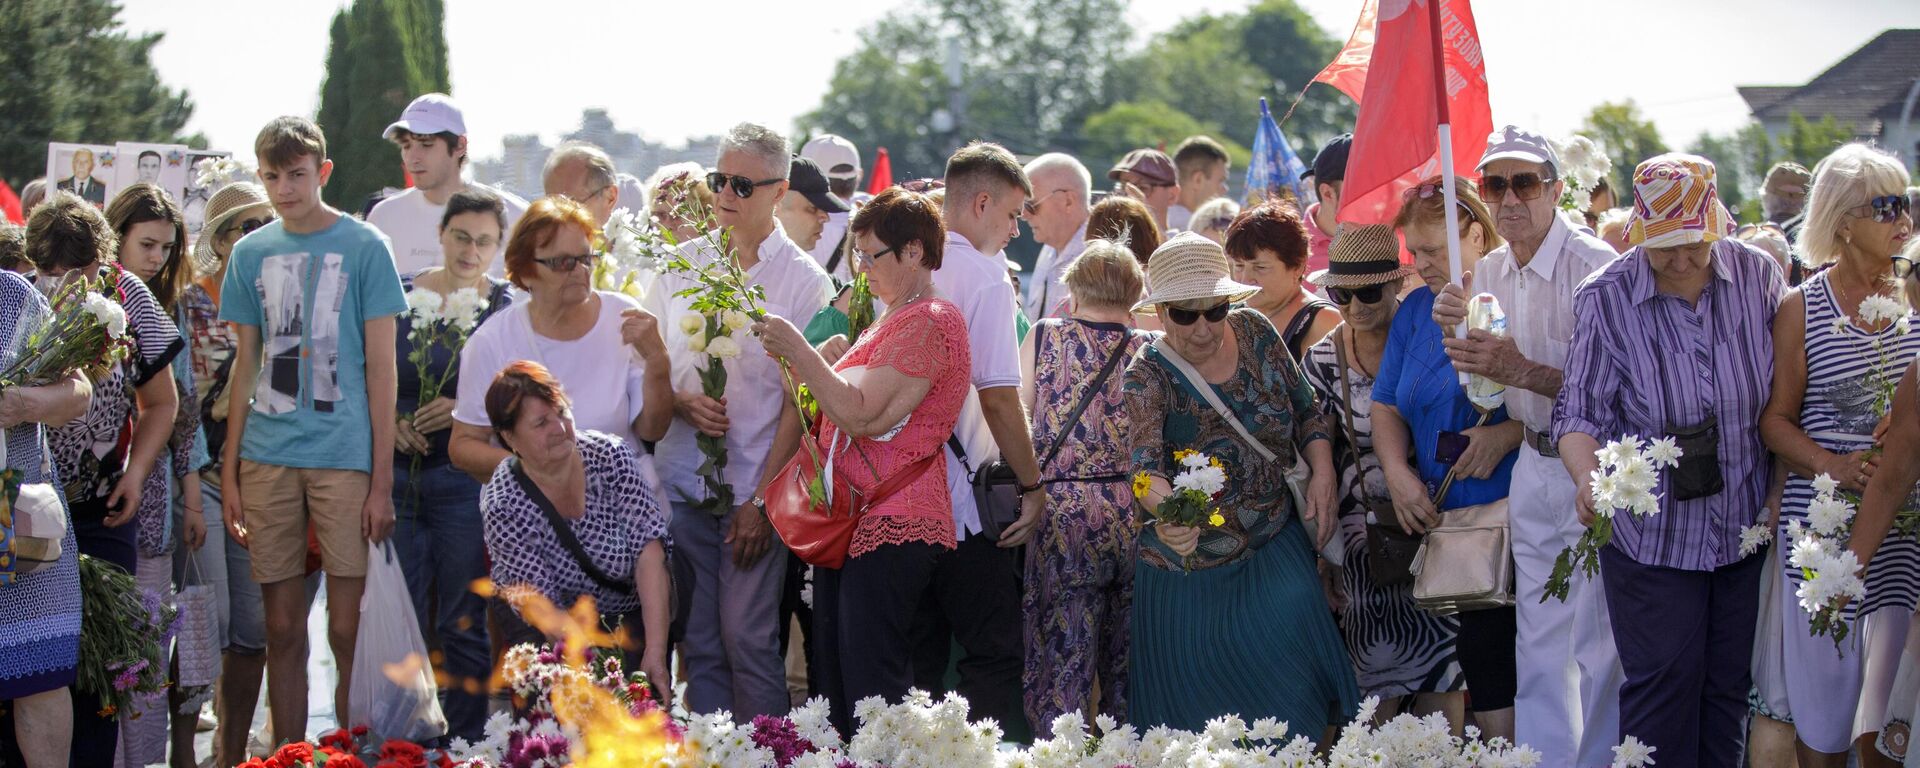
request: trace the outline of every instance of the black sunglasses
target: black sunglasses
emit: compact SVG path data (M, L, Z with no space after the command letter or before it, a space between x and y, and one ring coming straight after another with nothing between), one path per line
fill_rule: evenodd
M602 255L597 252L585 254L533 259L551 270L563 273L571 272L580 265L590 265Z
M1498 206L1510 189L1521 201L1529 201L1539 198L1544 191L1546 186L1557 179L1551 177L1543 177L1536 173L1523 173L1508 177L1488 175L1482 178L1480 193L1482 200L1491 205Z
M275 220L273 216L269 216L264 218L251 218L234 223L234 228L239 230L243 236L251 233L271 223Z
M736 196L743 199L751 197L757 187L767 186L786 181L786 179L775 178L756 181L745 177L715 171L707 174L705 181L711 192L718 194L726 187L730 187Z
M1205 310L1190 310L1172 306L1166 307L1168 319L1175 324L1183 326L1191 325L1204 316L1209 323L1220 323L1225 319L1231 308L1231 302L1223 302Z
M1871 220L1880 223L1889 223L1908 213L1911 208L1910 200L1903 194L1894 194L1874 197L1861 207L1868 207L1872 209Z
M1896 278L1905 279L1913 272L1915 264L1914 260L1903 256L1891 256L1893 274Z
M1384 285L1376 284L1360 288L1353 289L1330 286L1326 288L1329 297L1335 304L1346 305L1357 299L1362 304L1373 304L1379 302L1384 294Z

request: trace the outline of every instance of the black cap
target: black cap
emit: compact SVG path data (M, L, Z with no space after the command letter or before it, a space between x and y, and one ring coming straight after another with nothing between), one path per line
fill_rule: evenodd
M843 200L831 192L827 178L812 160L795 154L792 158L789 179L789 190L803 195L816 207L829 213L842 213L850 210L850 206Z
M1352 134L1344 134L1326 142L1315 156L1310 174L1317 183L1343 181L1352 142Z

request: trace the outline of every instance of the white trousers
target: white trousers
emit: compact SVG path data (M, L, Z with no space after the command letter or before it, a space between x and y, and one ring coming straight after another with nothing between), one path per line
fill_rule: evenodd
M1602 583L1577 572L1572 576L1567 601L1541 598L1559 552L1577 542L1584 530L1578 521L1574 500L1576 488L1560 460L1543 457L1529 445L1521 447L1510 487L1511 528L1516 572L1517 612L1517 650L1516 740L1542 753L1542 766L1608 766L1613 760L1611 748L1619 743L1619 689L1624 679L1611 631Z

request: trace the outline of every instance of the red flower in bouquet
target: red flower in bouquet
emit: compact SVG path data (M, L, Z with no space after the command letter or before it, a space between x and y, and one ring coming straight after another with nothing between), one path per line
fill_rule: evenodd
M352 754L357 751L353 734L344 729L335 729L324 734L319 738L318 743L323 749L330 748L335 752L343 754Z
M333 756L328 759L325 764L325 768L366 768L364 762L358 757L352 754L346 753L342 753Z
M428 768L425 750L418 745L398 739L390 739L383 744L378 753L379 762L376 768Z

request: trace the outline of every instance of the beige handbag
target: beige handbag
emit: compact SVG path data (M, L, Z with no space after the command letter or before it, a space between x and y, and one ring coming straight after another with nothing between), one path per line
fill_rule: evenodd
M1514 577L1509 523L1509 502L1504 498L1499 501L1442 511L1440 523L1429 530L1409 569L1414 575L1412 595L1417 606L1438 616L1514 605ZM1436 507L1444 500L1458 471L1457 466L1448 473L1433 501Z
M49 567L60 560L68 523L67 513L53 484L41 483L22 483L15 498L11 499L8 510L13 531L12 547L13 553L12 571L15 576L26 575ZM5 434L0 431L0 469L8 466ZM43 453L43 476L51 476L51 469Z

